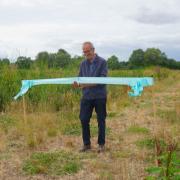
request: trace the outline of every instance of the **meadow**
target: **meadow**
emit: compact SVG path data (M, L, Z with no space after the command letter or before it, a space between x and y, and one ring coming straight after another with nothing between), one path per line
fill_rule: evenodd
M129 89L128 86L108 85L107 115L106 148L106 152L99 154L96 152L97 148L97 128L96 115L94 112L91 121L92 152L84 153L79 153L78 151L82 144L81 135L81 128L79 118L79 104L81 96L81 90L77 89L73 89L71 85L43 85L35 87L29 90L27 94L15 101L13 98L20 90L22 79L36 79L51 78L70 77L77 76L78 72L77 68L55 69L43 69L19 70L13 67L9 68L3 67L0 71L0 146L0 179L43 179L80 179L99 180L104 179L111 180L167 179L180 179L180 149L178 144L180 136L180 71L157 67L151 67L135 70L113 70L109 71L109 77L154 77L155 82L154 86L145 88L141 97L129 97L127 93Z

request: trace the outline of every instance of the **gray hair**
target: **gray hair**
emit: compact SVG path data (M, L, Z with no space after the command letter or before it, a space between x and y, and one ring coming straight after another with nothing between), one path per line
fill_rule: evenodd
M83 46L87 44L91 46L92 49L95 49L93 43L89 41L87 41L83 43Z

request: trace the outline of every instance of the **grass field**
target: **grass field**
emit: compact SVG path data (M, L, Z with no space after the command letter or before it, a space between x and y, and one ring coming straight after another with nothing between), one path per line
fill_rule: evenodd
M180 151L178 143L180 139L180 71L161 69L150 67L150 68L139 70L130 70L110 71L108 76L117 77L115 76L124 77L153 76L155 79L155 86L145 88L141 97L128 97L127 92L128 88L125 86L108 86L107 116L106 147L106 151L101 154L97 154L97 125L95 112L91 120L92 151L85 153L79 153L78 151L82 144L81 133L81 128L79 118L79 103L82 91L73 89L71 86L59 85L47 85L34 87L22 98L13 102L12 97L20 90L20 79L27 79L65 77L76 76L78 69L70 70L42 70L18 71L14 69L8 69L2 70L0 77L1 104L0 127L0 179L18 179L70 179L75 180L79 179L94 180L117 180L162 179L163 177L167 179L178 179L180 175Z

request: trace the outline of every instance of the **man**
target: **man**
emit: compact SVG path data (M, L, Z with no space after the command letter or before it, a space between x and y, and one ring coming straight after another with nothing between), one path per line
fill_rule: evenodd
M98 129L98 142L99 146L98 148L98 152L100 152L104 151L105 147L105 130L106 126L105 122L106 116L106 100L107 98L106 85L94 84L79 84L76 82L72 85L76 88L82 88L83 95L81 100L80 109L80 114L79 116L81 121L82 131L83 144L84 144L80 152L84 152L91 149L90 133L90 129L89 125L91 116L92 118L92 113L94 108L97 115ZM84 55L86 59L82 62L80 66L79 77L106 77L107 75L107 66L106 61L95 53L95 49L92 43L90 42L84 42L82 47Z

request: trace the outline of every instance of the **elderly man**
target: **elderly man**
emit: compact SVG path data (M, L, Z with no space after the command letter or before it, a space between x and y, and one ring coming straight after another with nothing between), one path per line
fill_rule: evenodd
M106 117L106 100L107 98L106 85L94 84L79 84L76 82L72 85L76 88L82 88L83 95L81 100L80 109L80 114L79 116L81 121L82 129L83 146L80 152L84 152L89 150L91 149L90 132L90 128L89 126L91 116L92 118L92 113L94 108L97 115L98 129L98 152L103 152L105 148L105 131L106 125L105 121ZM84 56L85 56L85 60L82 62L80 66L79 77L106 77L107 75L107 65L106 60L99 56L95 53L95 49L92 43L90 42L84 42L82 47Z

